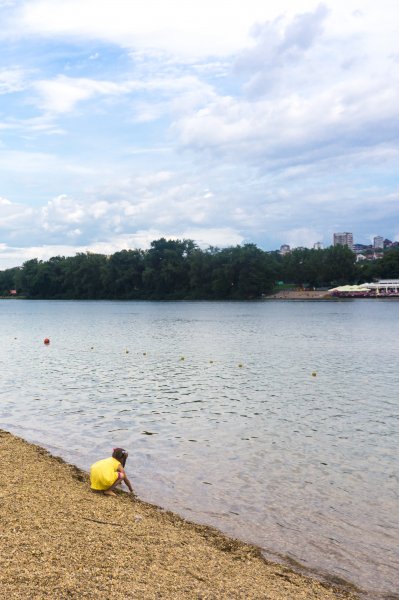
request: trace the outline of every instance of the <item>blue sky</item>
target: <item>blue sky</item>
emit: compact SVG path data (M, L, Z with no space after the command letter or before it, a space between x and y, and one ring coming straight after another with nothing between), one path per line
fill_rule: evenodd
M90 251L109 254L124 248L145 248L158 237L192 238L202 247L253 242L267 251L283 244L312 247L318 240L329 246L334 231L353 231L355 242L369 243L375 234L399 241L399 5L394 0L328 0L324 2L286 0L271 4L262 0L182 0L137 2L133 0L0 0L0 269L22 264L25 260Z

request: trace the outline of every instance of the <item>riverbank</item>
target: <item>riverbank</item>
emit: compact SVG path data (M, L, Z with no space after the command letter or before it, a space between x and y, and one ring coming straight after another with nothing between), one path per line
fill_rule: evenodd
M0 549L0 587L5 598L22 599L107 598L120 599L133 598L198 599L339 600L354 600L355 595L300 575L283 566L265 562L257 548L226 537L214 529L190 523L175 515L125 494L113 498L90 492L87 474L49 454L46 450L0 430L0 515L2 526Z
M295 300L331 300L332 298L331 294L327 291L313 290L283 290L265 297L266 300L272 299Z

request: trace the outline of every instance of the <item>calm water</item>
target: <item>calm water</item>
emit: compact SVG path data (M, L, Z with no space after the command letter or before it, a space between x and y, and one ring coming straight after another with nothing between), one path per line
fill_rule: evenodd
M67 302L2 300L0 304L1 349L0 426L43 445L84 468L120 445L131 450L127 468L139 496L196 521L214 525L230 534L260 545L268 556L286 556L313 570L355 583L369 593L369 597L387 597L399 592L399 492L398 463L399 301L213 303ZM45 337L52 339L49 347L42 344Z

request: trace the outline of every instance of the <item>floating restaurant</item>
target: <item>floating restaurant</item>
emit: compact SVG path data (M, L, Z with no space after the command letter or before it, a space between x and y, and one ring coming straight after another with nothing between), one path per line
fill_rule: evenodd
M399 279L394 279L392 280L381 280L371 283L365 283L358 285L345 285L330 289L329 292L333 297L354 298L364 298L399 297Z

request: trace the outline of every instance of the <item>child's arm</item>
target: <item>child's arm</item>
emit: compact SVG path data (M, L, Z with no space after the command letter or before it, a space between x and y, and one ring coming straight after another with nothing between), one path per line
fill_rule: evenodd
M126 475L125 473L125 477L124 480L126 484L129 489L130 493L133 493L133 489L131 484L129 480Z
M117 469L118 471L122 473L123 477L123 480L127 486L130 492L133 493L133 489L131 484L122 465L119 465Z

